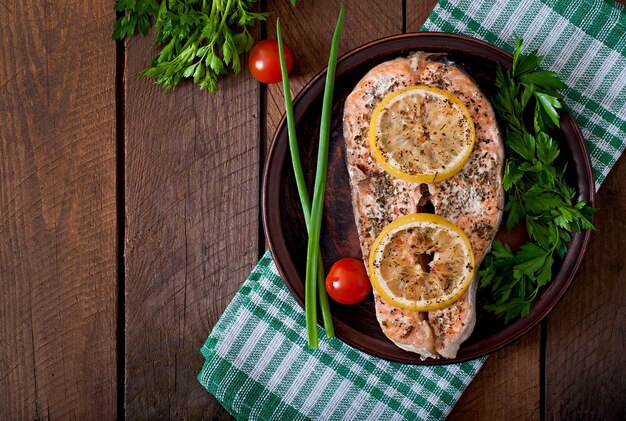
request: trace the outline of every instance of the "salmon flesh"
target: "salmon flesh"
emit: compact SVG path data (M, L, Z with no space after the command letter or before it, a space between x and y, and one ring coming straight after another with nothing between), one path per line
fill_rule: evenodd
M346 145L346 159L350 180L353 207L362 251L366 266L372 244L383 228L400 216L423 211L429 201L435 214L445 217L464 231L470 240L477 268L488 251L501 221L504 204L504 193L502 185L502 173L504 158L504 148L492 106L475 82L466 72L443 54L436 53L415 52L406 57L400 57L377 65L360 80L345 102L343 120L343 132ZM369 124L373 111L385 95L416 83L443 89L458 97L466 106L474 122L476 133L475 146L468 161L460 171L446 180L435 183L413 183L401 180L384 171L371 154L368 139ZM374 290L377 319L385 335L400 348L420 354L421 358L454 358L461 344L472 334L476 321L476 293L478 278L477 272L466 293L449 307L427 313L405 310L389 304Z

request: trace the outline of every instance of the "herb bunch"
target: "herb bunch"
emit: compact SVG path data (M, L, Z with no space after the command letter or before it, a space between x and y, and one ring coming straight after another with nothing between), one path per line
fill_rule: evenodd
M517 223L524 223L530 239L514 254L509 246L497 240L493 244L491 253L485 257L480 273L481 286L490 290L492 301L483 308L499 317L503 317L506 324L516 317L526 317L540 289L552 279L553 267L557 255L561 259L567 251L567 244L571 239L570 233L594 228L591 222L591 216L596 210L583 201L575 202L576 191L568 185L564 177L567 165L558 163L559 145L549 134L560 126L558 110L563 109L562 95L555 90L567 87L554 72L538 70L543 57L538 55L536 50L527 55L522 55L522 41L517 37L512 70L504 72L499 66L496 76L497 93L494 98L494 106L504 132L507 157L503 179L503 186L506 193L505 208L506 229L510 231Z
M266 19L267 14L250 11L257 0L164 0L159 3L155 0L116 0L115 10L125 14L114 23L112 38L120 40L134 34L136 30L145 36L150 27L151 18L155 19L156 36L154 42L155 47L160 46L160 50L150 62L150 66L140 74L152 78L167 91L178 85L183 79L190 78L202 89L207 89L212 93L216 92L218 79L230 69L235 73L239 73L241 69L240 55L250 50L255 41L248 28L258 21Z

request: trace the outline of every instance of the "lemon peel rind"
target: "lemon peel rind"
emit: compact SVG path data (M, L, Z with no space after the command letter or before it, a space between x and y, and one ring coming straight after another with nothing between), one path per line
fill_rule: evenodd
M420 183L430 183L443 181L453 176L462 169L469 159L474 148L476 140L475 127L473 120L465 104L457 97L451 93L442 89L422 84L411 85L390 93L386 95L373 111L369 126L368 138L369 146L373 156L383 169L395 177L409 182ZM401 170L390 164L378 146L376 131L377 129L377 122L382 111L395 99L406 94L406 93L415 90L424 90L444 96L459 108L468 122L470 133L470 144L465 154L459 162L443 172L437 172L429 174L409 174Z
M469 287L475 275L475 260L473 250L468 237L462 229L445 218L438 215L418 213L403 216L386 225L371 246L368 265L371 283L374 288L383 298L387 303L406 310L423 312L434 311L447 307L462 297ZM423 300L410 304L395 299L379 282L379 265L385 248L380 246L385 239L390 238L396 233L404 229L414 227L425 223L436 224L459 235L467 251L470 261L471 266L464 280L456 290L445 300L438 302L428 304L429 300Z

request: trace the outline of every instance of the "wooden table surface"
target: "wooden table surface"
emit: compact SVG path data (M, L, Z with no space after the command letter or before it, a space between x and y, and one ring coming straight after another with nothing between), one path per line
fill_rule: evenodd
M5 0L0 1L0 404L0 419L162 419L231 419L224 409L195 380L204 360L198 349L265 248L260 218L261 171L270 138L283 112L282 95L278 86L261 86L246 72L223 79L215 96L186 83L165 96L152 82L136 75L150 59L151 35L116 44L109 38L115 17L112 0L21 1ZM626 269L626 159L620 160L598 193L597 233L593 235L588 255L571 289L551 315L522 339L490 357L454 410L449 419L623 419L626 415L625 293ZM296 58L292 87L296 92L325 65L339 0L301 0L295 9L285 0L269 0L261 5L281 19L284 35ZM433 0L347 2L342 52L379 37L418 30L434 4ZM257 37L273 34L272 24L256 28Z

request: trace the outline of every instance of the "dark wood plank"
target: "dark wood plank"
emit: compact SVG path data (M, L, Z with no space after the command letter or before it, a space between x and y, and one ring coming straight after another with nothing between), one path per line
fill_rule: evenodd
M190 84L184 84L166 95L149 80L137 76L137 72L146 66L150 56L151 38L135 37L127 44L125 76L125 112L126 288L126 416L131 419L148 418L195 419L203 415L209 417L226 414L213 398L203 389L196 379L204 361L199 350L210 331L258 259L259 195L259 87L246 72L236 77L231 75L220 82L218 94L213 96Z
M430 14L437 3L437 0L406 0L406 28L407 32L419 32L423 24Z
M538 420L540 416L540 327L538 326L512 345L488 357L484 365L460 399L447 420L488 420L495 419L518 420Z
M290 82L293 95L297 94L312 77L327 66L331 40L340 6L345 3L345 14L340 53L346 52L370 41L402 32L402 1L392 0L385 2L368 2L366 6L361 2L344 2L337 0L299 1L296 7L292 7L288 0L269 1L268 7L273 16L268 22L268 33L270 38L275 38L275 18L280 17L284 42L290 47L294 57L294 67L290 76ZM282 87L278 85L269 85L267 92L267 133L269 142L284 112L284 99L282 93Z
M581 269L571 288L548 319L546 363L546 419L626 419L626 379L626 355L623 351L626 347L626 288L626 268L624 254L626 247L626 199L626 161L622 158L613 169L598 193L597 202L600 211L594 222L598 231L592 237L591 244Z
M272 15L268 25L269 37L274 38L274 27L275 17L280 16L284 40L290 47L294 55L295 65L290 79L293 91L298 92L313 75L325 67L328 59L328 52L336 18L341 2L337 1L315 2L299 2L296 8L291 7L288 1L269 1L268 8ZM392 8L377 6L378 10L364 10L356 4L346 4L346 17L341 51L345 52L372 39L402 31L402 10L400 0L395 0L396 7ZM282 91L279 85L267 86L266 121L267 145L284 111ZM377 22L373 22L368 17L369 12L378 13L382 18ZM213 416L218 419L230 419L230 415L224 412L216 412ZM205 414L209 414L217 408L212 404L205 409ZM318 44L321 48L310 48Z
M116 224L115 167L115 45L109 38L115 15L110 1L96 0L89 2L69 0L64 2L6 1L0 3L0 188L0 355L0 419L88 419L96 415L103 420L116 418Z
M579 274L571 289L548 319L546 362L546 396L545 419L626 419L626 379L626 355L622 352L626 347L626 313L624 309L626 274L624 251L626 247L626 222L623 216L626 210L626 162L622 156L605 181L597 196L597 206L601 209L595 220L598 231L592 238L589 250ZM616 0L622 4L626 4L626 0Z

